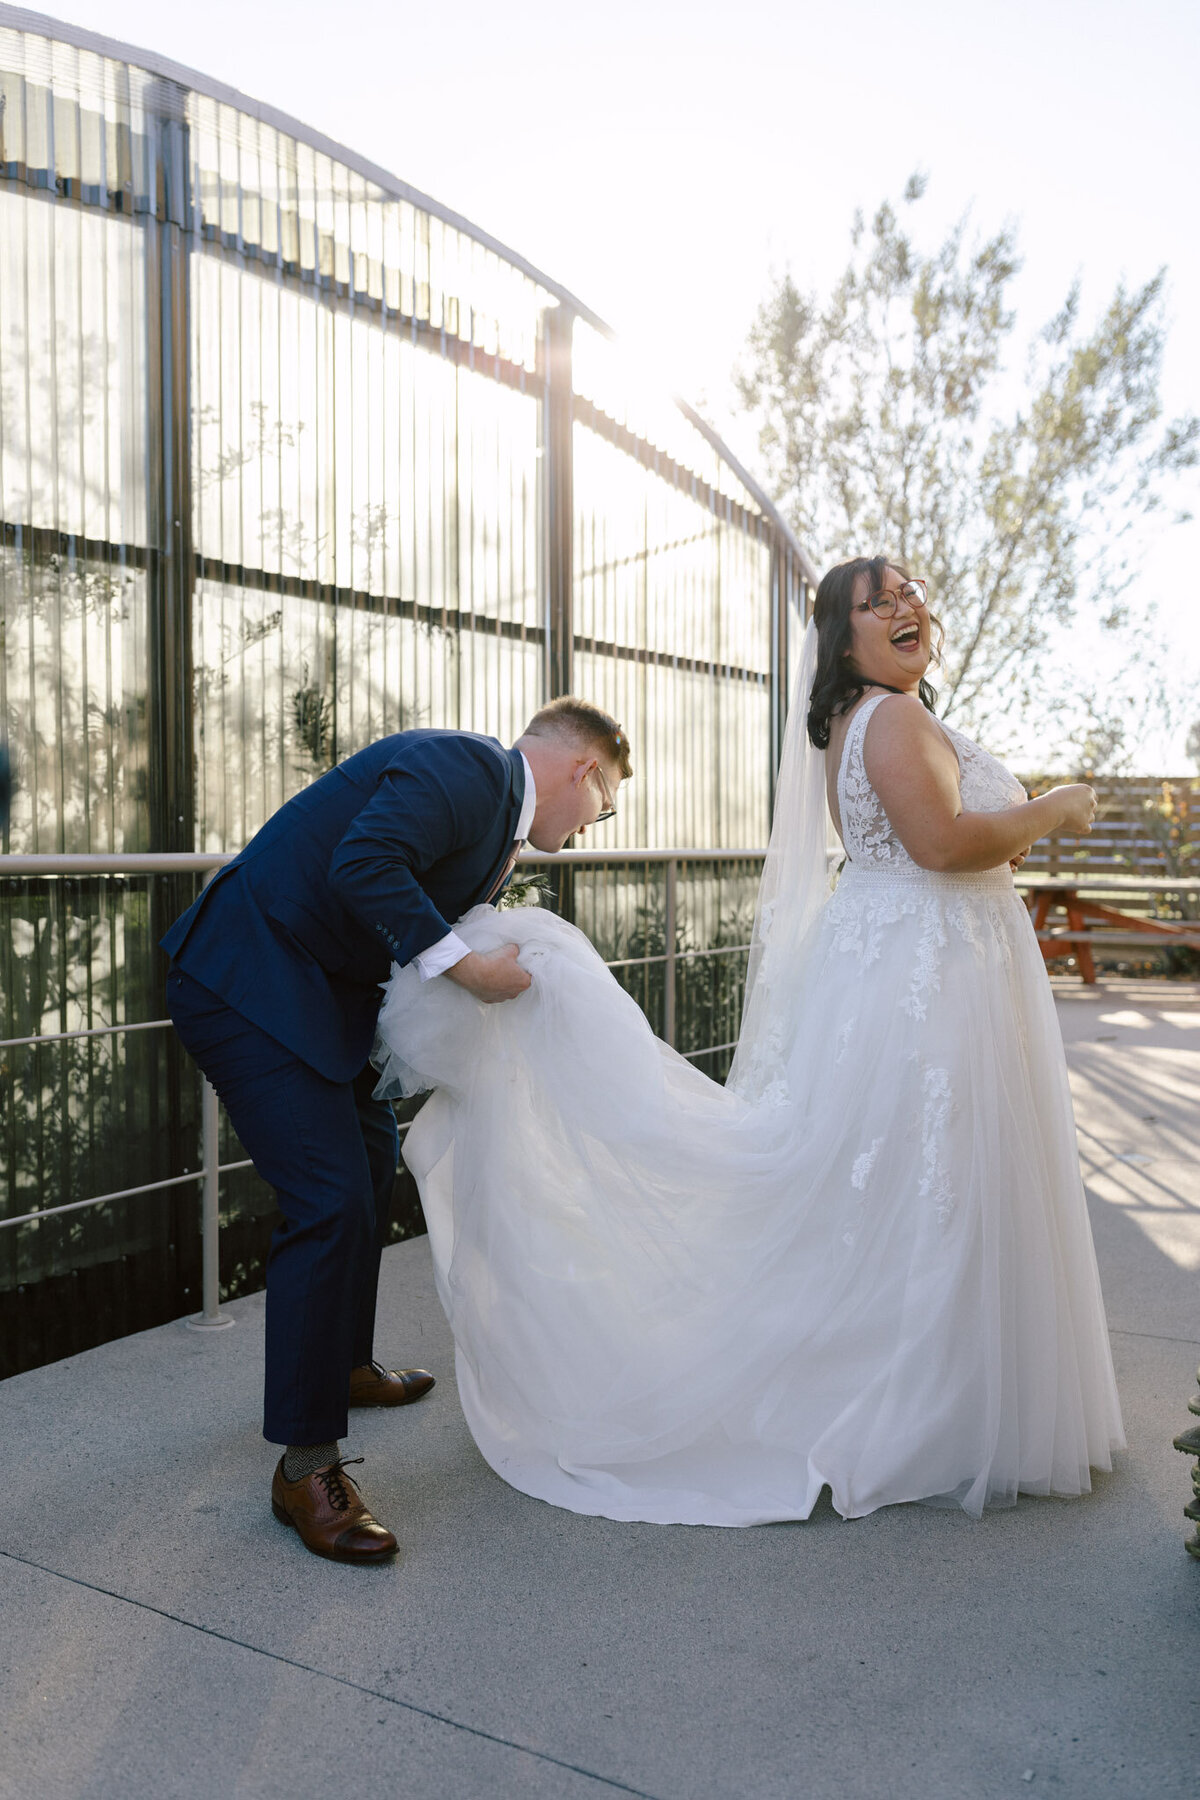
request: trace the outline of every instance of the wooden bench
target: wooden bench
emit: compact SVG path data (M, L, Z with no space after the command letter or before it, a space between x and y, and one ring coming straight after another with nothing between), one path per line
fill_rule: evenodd
M1187 948L1200 950L1200 920L1169 920L1114 905L1117 899L1151 904L1166 897L1200 896L1200 878L1086 876L1081 873L1075 876L1018 875L1018 884L1026 900L1045 961L1073 953L1081 978L1090 985L1096 981L1093 951L1102 947ZM1051 922L1050 914L1059 910L1067 916L1065 924Z

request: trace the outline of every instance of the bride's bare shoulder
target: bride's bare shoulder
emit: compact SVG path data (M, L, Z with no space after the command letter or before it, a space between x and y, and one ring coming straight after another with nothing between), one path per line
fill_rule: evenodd
M873 696L877 690L867 689L846 712L832 715L829 725L829 741L827 756L836 763L840 757L852 721Z
M887 692L875 710L867 727L864 749L868 756L877 747L885 745L896 747L924 742L943 747L947 745L945 733L937 720L916 694Z
M915 694L889 694L873 713L864 735L863 754L867 776L887 806L891 782L910 783L921 769L938 781L958 778L959 756L945 729Z

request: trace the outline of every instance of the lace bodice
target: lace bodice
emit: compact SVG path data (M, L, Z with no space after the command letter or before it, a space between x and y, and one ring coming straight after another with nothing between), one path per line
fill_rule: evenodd
M837 790L843 844L849 861L855 865L900 870L915 870L917 866L894 833L883 806L865 770L864 746L867 727L875 708L888 696L882 693L868 700L856 713L847 732L838 773ZM1004 765L963 734L938 721L956 753L960 770L960 790L965 810L983 812L1000 811L1026 800L1025 790Z

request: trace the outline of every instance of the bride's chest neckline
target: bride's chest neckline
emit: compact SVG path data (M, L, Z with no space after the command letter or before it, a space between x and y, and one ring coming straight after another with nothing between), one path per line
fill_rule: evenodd
M869 717L887 694L878 690L857 705L835 737L833 733L827 752L826 795L832 815L841 836L849 815L882 812L882 805L866 771L864 745ZM1004 764L963 732L939 719L937 723L955 754L959 768L959 778L964 806L979 810L998 810L1027 798L1024 789Z

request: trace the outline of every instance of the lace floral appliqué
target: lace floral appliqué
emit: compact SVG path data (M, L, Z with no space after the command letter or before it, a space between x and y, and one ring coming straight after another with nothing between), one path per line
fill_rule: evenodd
M868 1150L861 1153L854 1161L851 1173L851 1185L856 1190L863 1191L871 1174L879 1151L884 1141L883 1137L876 1137Z
M947 1132L955 1110L949 1073L945 1068L926 1068L923 1075L922 1172L918 1192L923 1200L932 1200L938 1225L946 1224L954 1209L955 1197L949 1182Z

